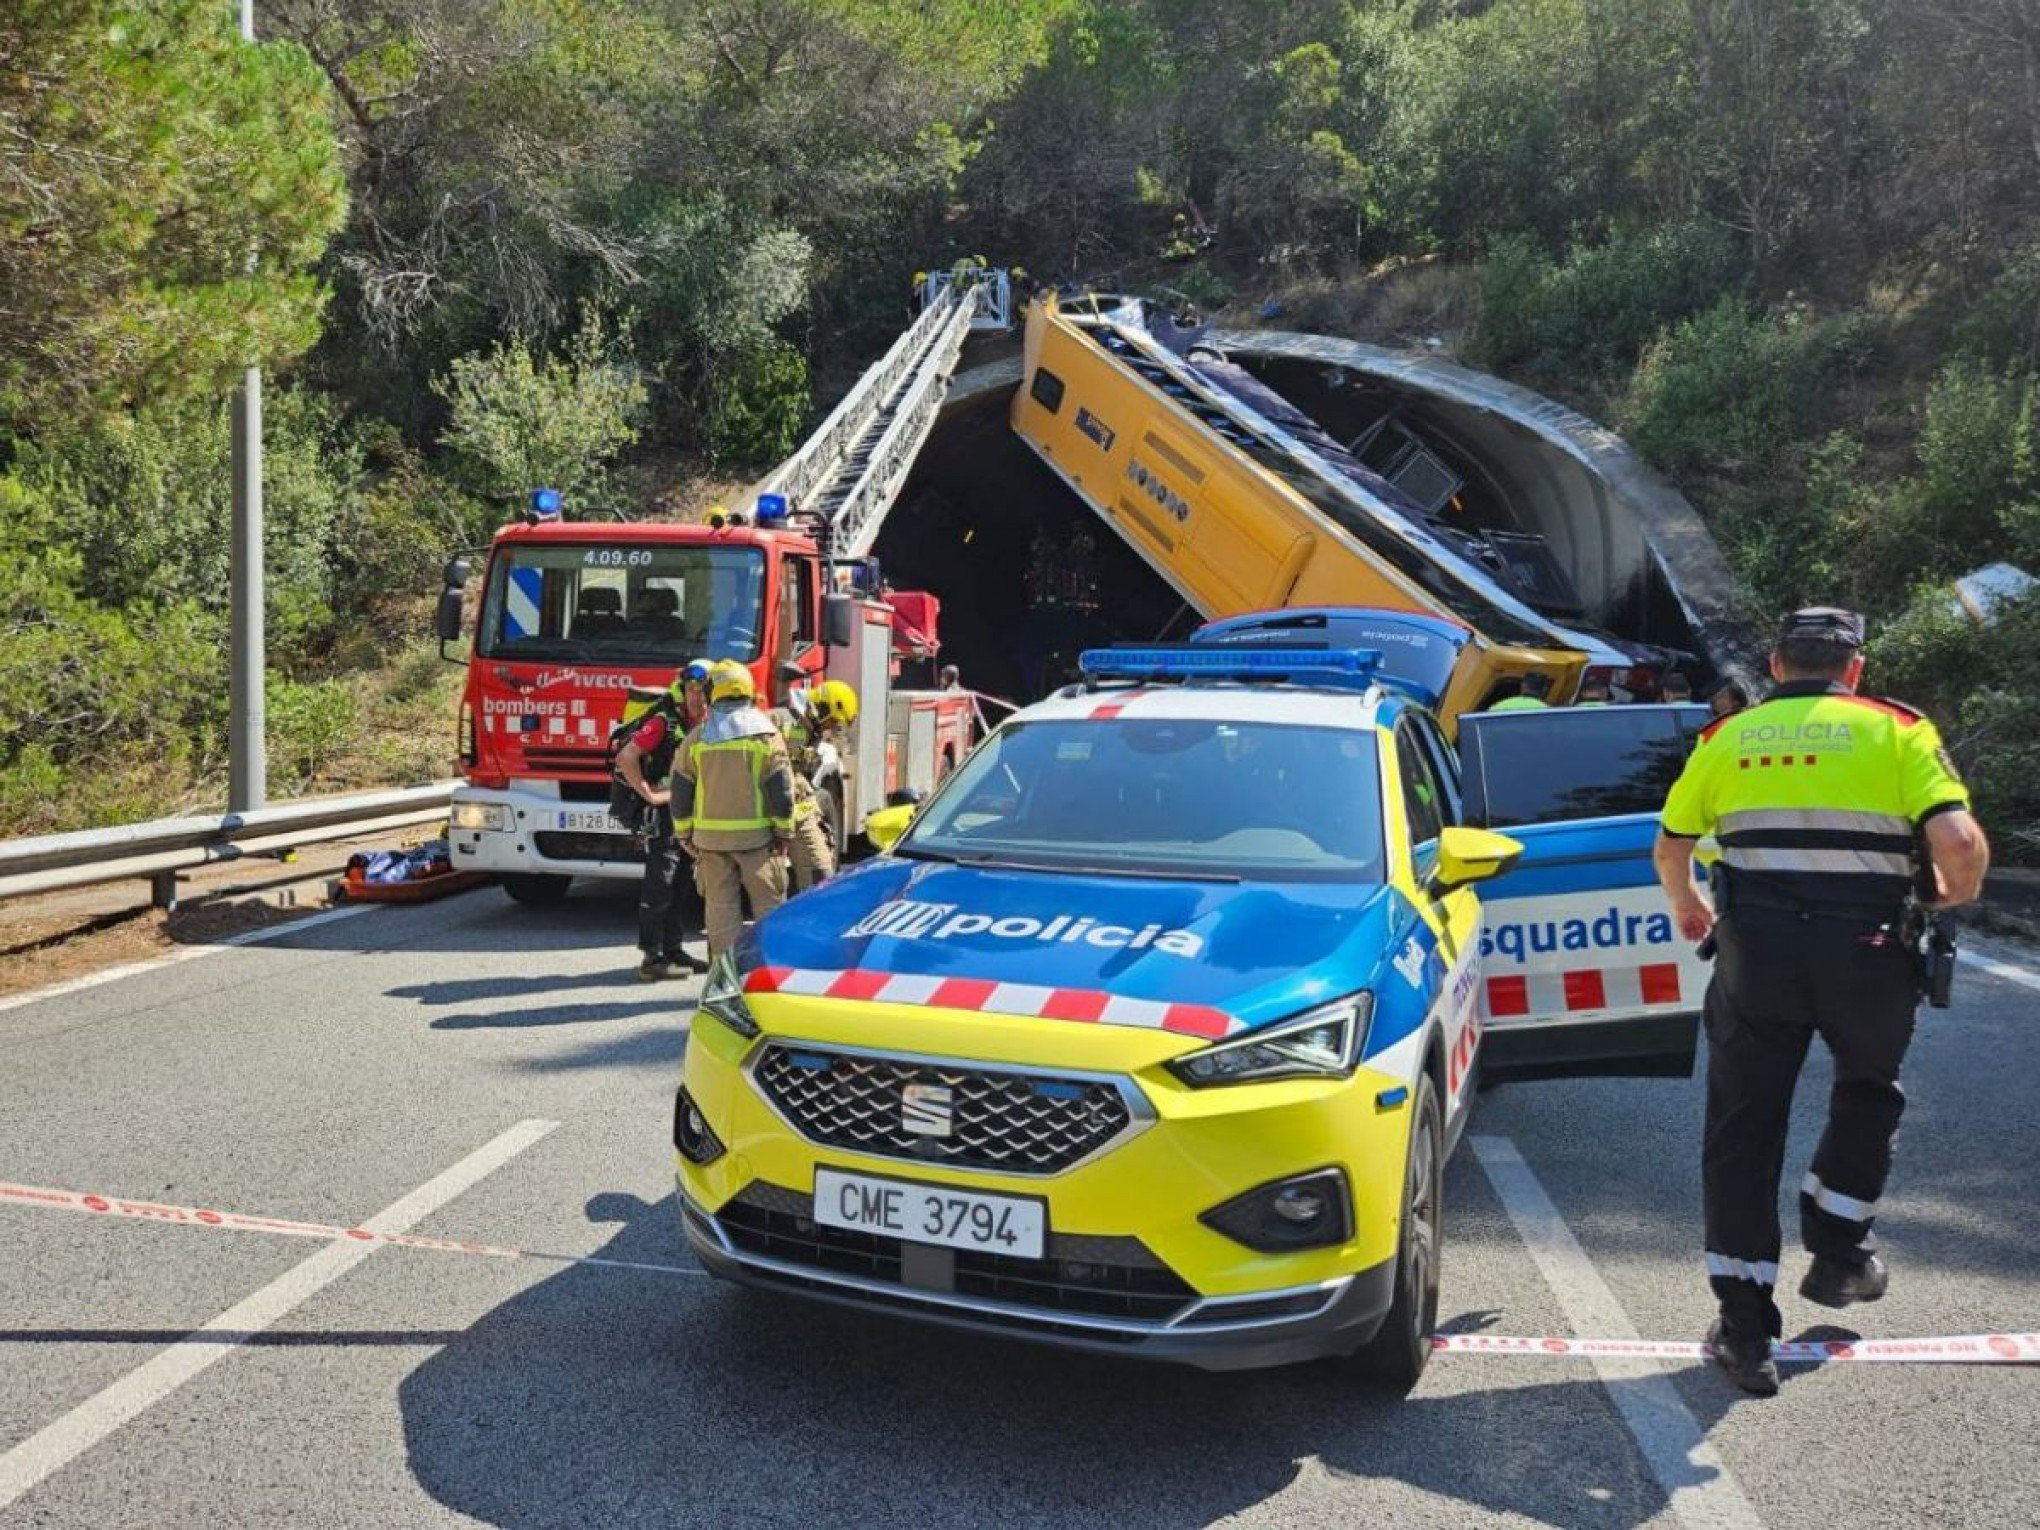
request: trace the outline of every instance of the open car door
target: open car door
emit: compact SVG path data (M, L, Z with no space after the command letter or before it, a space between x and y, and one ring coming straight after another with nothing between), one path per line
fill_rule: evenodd
M1506 834L1525 846L1516 867L1481 887L1484 916L1481 994L1483 1080L1587 1076L1689 1076L1708 968L1676 931L1650 862L1659 809L1710 714L1694 705L1561 708L1463 715L1458 739L1464 823Z

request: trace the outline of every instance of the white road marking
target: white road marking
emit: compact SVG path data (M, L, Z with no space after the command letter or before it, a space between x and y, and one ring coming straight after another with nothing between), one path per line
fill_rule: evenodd
M1680 1523L1695 1530L1761 1530L1762 1522L1658 1363L1595 1357L1590 1360ZM1565 1222L1533 1171L1507 1137L1474 1136L1469 1139L1477 1158L1574 1333L1628 1340L1640 1338L1636 1327Z
M218 1362L250 1337L265 1330L385 1245L345 1240L327 1246L0 1456L0 1510L6 1509L35 1486ZM554 1130L558 1122L531 1119L520 1123L360 1225L386 1234L406 1232Z
M164 955L95 972L23 993L0 999L0 1012L60 997L227 950L263 942L346 919L384 905L365 903L353 904L212 941L184 947Z
M1991 975L2040 993L2040 974L2029 969L2000 959L1986 952L1958 947L1957 955L1960 962L1976 967Z

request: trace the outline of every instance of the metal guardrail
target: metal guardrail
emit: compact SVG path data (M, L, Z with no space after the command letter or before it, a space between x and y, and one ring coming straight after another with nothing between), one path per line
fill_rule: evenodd
M239 814L182 817L33 838L0 841L0 900L132 878L150 878L159 907L173 902L176 871L257 854L429 823L446 815L456 781L449 780L408 787L299 801Z

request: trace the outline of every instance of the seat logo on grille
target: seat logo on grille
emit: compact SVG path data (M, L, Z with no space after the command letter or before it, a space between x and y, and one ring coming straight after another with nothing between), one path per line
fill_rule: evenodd
M945 1085L911 1082L903 1086L901 1108L901 1127L907 1133L935 1137L950 1137L953 1127L952 1087Z

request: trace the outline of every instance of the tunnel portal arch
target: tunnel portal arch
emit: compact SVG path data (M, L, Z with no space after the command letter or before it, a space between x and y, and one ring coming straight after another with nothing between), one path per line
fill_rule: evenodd
M1326 336L1256 330L1213 332L1214 341L1334 431L1358 418L1353 401L1393 402L1420 431L1493 486L1508 518L1545 538L1580 590L1587 621L1630 637L1692 651L1706 670L1747 677L1754 652L1741 619L1738 585L1696 511L1614 432L1540 394L1443 360ZM1117 641L1179 637L1197 615L1030 452L1007 425L1008 403L1023 373L1017 355L961 372L876 549L895 586L930 589L943 599L943 647L973 687L1024 702L1070 676L1078 649Z

